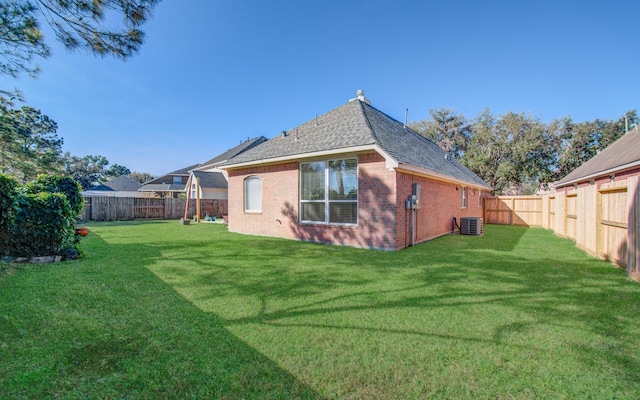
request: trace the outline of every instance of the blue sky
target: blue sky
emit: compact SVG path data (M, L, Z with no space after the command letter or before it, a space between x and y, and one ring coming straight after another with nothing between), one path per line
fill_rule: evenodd
M529 113L546 121L571 115L575 121L618 118L630 109L640 109L640 1L427 1L328 0L266 1L165 0L157 6L152 20L143 27L148 37L139 54L126 62L79 53L67 53L48 35L53 54L48 60L37 60L43 71L37 79L0 77L2 87L21 89L28 105L38 108L58 122L58 135L64 139L64 150L78 156L103 155L111 162L138 171L159 175L209 159L253 136L272 137L343 104L362 88L374 107L401 121L409 108L408 121L427 119L429 109L448 107L471 119L487 108L498 115L509 111Z

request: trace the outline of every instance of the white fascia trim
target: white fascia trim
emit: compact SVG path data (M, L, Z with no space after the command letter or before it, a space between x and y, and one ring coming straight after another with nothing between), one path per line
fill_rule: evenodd
M305 159L326 157L339 154L352 153L358 153L368 151L375 151L381 154L385 158L388 168L393 168L393 164L397 166L397 162L385 152L381 150L379 146L375 144L358 146L336 149L315 152L290 155L247 162L218 166L219 169L226 170L262 165L281 163L291 161L297 161Z
M620 166L612 168L602 171L591 174L590 175L574 179L570 181L559 184L554 184L553 187L558 188L571 185L576 183L590 180L590 179L614 173L621 172L631 169L635 167L640 166L640 160Z
M397 169L400 172L406 172L419 175L441 181L471 188L474 188L487 191L492 190L484 186L460 180L447 175L443 174L424 168L409 164L402 163Z

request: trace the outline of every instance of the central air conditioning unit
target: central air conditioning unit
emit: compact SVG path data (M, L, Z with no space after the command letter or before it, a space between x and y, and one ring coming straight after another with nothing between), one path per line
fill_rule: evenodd
M483 219L479 217L465 217L461 219L460 233L464 235L468 235L483 236Z

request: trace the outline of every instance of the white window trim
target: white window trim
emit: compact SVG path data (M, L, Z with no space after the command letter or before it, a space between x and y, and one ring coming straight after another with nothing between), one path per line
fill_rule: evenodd
M245 213L262 213L262 197L263 199L262 192L262 178L256 175L252 175L245 178L243 182L243 209ZM247 196L248 195L247 188L247 183L250 181L257 180L260 182L260 209L247 209Z
M468 205L468 198L467 187L463 186L462 188L461 186L461 207L462 209L466 209Z

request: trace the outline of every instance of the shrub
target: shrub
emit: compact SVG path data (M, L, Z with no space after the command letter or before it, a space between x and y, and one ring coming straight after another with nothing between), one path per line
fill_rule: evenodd
M81 194L82 189L79 183L69 176L59 176L43 174L38 176L35 180L26 184L24 188L25 193L34 194L42 192L55 193L61 193L65 195L76 217L83 211L83 198Z
M17 186L17 182L12 178L4 174L0 174L0 257L8 255L9 248L11 243L10 229L13 224L14 213L16 204Z
M25 257L62 254L65 250L75 246L74 228L76 215L65 195L61 193L54 193L40 192L35 194L21 193L17 195L17 206L11 231L13 242L11 248L12 256Z

